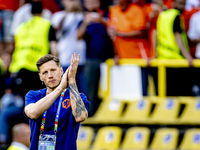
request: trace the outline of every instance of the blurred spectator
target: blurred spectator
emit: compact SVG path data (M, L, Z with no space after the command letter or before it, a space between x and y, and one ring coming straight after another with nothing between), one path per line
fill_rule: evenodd
M17 10L14 15L11 27L10 33L14 36L17 28L20 24L26 21L27 21L32 18L33 14L32 16L31 10L32 6L31 3L28 3L24 5ZM31 0L31 2L41 1L43 5L42 17L46 19L50 20L52 13L57 12L55 11L59 11L59 7L58 6L54 0Z
M88 90L87 94L89 101L90 99L91 107L89 113L91 117L95 112L100 102L97 95L98 88L100 75L100 63L104 62L107 58L112 57L113 57L112 44L112 43L107 34L106 29L106 23L104 18L103 17L103 12L100 8L100 0L84 0L84 7L85 7L87 11L85 13L85 19L79 23L79 27L77 33L77 37L80 41L80 39L84 39L86 42L86 57L85 72L87 79L87 90Z
M116 54L114 58L116 64L117 64L119 59L126 58L140 58L144 59L148 61L149 54L150 50L147 38L145 34L146 33L147 25L146 27L147 21L146 15L145 13L141 7L135 4L133 4L131 0L120 0L120 1L119 5L111 7L110 9L109 16L109 22L108 33L113 41L115 46L116 51ZM142 79L143 95L147 95L147 70L146 68L142 68Z
M11 90L6 88L5 93L1 99L1 105L0 122L0 144L3 144L8 145L10 139L9 132L11 129L12 125L17 123L25 121L24 120L23 111L24 101L21 97L17 95L13 95Z
M186 0L186 3L185 8L187 11L191 11L193 8L197 8L199 6L200 2L199 0Z
M13 45L13 38L10 33L11 22L12 22L14 12L18 9L19 5L23 4L24 2L24 0L0 0L0 55L3 51L7 51L11 53L11 52L13 48L12 43Z
M188 36L191 41L195 43L196 43L197 47L196 45L195 58L196 58L200 59L200 27L199 29L200 17L199 19L200 15L200 11L199 11L195 13L194 13L191 18L189 24L190 24L188 32Z
M3 52L0 56L0 86L1 84L0 89L0 97L2 97L4 93L4 90L7 88L11 88L12 83L9 72L9 66L11 62L11 58L12 58L10 54L7 52Z
M147 21L148 19L147 25L148 37L149 45L150 43L149 59L156 58L156 37L157 33L156 29L156 25L158 17L159 14L163 11L164 7L164 0L152 0L152 3L148 4L145 6L144 7L144 11L146 12L147 16ZM158 92L157 86L158 82L157 81L157 68L151 68L153 67L149 68L148 69L148 75L151 75L153 77L156 90L156 96Z
M109 23L108 32L115 44L119 58L142 58L147 59L149 51L148 47L147 40L146 38L142 37L144 32L146 29L146 23L147 23L144 11L138 5L134 4L132 4L131 0L120 0L120 5L114 6L110 8L109 17Z
M190 24L189 24L191 17L194 13L198 12L199 10L198 6L194 5L192 5L194 6L189 9L185 9L183 13L184 19L184 21L186 33L188 33L189 27L190 29ZM196 57L195 55L196 51L196 47L197 43L189 38L188 37L188 42L190 50L190 54L193 55L191 56L195 58ZM195 2L194 0L193 3Z
M14 126L12 130L13 140L10 147L9 146L8 150L28 150L30 145L30 138L29 140L30 134L30 129L29 125L22 123L20 124L18 124Z
M181 14L182 14L185 7L185 0L175 0L174 3L173 9L170 9L163 12L159 15L157 22L157 58L160 59L182 59L186 58L190 64L188 65L192 65L193 60L189 52L187 37L185 32L183 19ZM182 68L177 69L169 68L167 71L167 95L170 96L176 96L180 95L187 96L191 95L192 79L191 74L191 70L187 71ZM183 76L184 73L184 78Z
M29 89L33 89L35 90L41 87L43 87L42 84L39 79L37 71L36 62L39 58L49 53L49 48L51 49L51 53L55 55L57 55L57 43L55 35L55 31L48 20L41 18L42 7L42 3L40 2L36 2L32 3L32 13L34 17L30 20L23 24L19 26L16 32L15 37L15 48L14 52L12 56L12 61L9 69L12 74L12 76L15 80L16 85L15 92L17 92L22 96L24 96Z
M189 23L192 15L200 10L196 7L195 7L190 10L184 10L183 13L184 21L185 29L186 33L187 33L189 29L189 25L191 25Z
M185 29L182 27L184 26L181 14L183 12L185 5L185 0L175 0L174 3L174 9L171 9L163 12L159 15L157 23L157 58L162 59L183 59L184 57L188 60L190 65L192 64L192 58L189 53L188 50L189 50L187 41L187 37L185 33Z
M149 42L151 46L149 54L149 58L155 58L156 56L156 25L158 16L163 10L163 5L164 7L163 0L152 0L152 3L149 4L144 7L145 13L146 11L148 21L147 25L148 31L148 36Z
M76 76L76 80L79 91L79 92L86 93L86 81L84 73L84 67L86 59L86 48L85 41L83 40L77 40L77 36L76 35L78 23L84 19L84 17L82 11L80 0L72 0L74 1L68 0L62 0L62 3L65 9L65 10L55 13L52 17L52 26L58 31L56 32L60 32L61 36L59 39L58 44L58 51L61 67L62 65L64 72L70 65L71 55L75 52L81 55L79 65Z
M171 5L173 5L173 1L175 0L164 0L164 9L170 9L174 6Z
M146 0L131 0L132 2L142 7L145 6L146 2Z

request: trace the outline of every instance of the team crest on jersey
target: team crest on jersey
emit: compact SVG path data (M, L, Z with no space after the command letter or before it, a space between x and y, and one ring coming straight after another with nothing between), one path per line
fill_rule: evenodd
M63 99L62 106L62 107L66 109L70 107L71 106L70 99L65 99L64 101Z

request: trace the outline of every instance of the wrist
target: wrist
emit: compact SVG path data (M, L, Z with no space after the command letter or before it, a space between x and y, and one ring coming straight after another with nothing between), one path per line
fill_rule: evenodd
M72 84L76 83L75 79L69 79L68 83L69 81L69 85Z
M61 92L66 88L61 85L60 84L57 88L58 91Z

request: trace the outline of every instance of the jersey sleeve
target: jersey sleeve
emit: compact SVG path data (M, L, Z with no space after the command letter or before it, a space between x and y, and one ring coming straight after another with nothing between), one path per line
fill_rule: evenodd
M57 40L56 37L56 33L55 29L51 26L50 25L49 34L49 41L56 41Z
M42 94L39 94L35 91L32 90L28 92L25 97L25 106L26 106L32 103L36 103L38 100L42 98L41 95Z
M88 101L86 96L82 93L80 93L80 95L82 99L87 110L88 112L90 107L90 102Z
M181 22L180 15L177 15L174 21L173 28L173 32L176 33L174 32L182 33L181 24Z

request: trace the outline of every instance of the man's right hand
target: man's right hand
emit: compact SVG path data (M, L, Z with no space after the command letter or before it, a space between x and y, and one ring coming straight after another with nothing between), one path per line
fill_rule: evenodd
M59 85L63 90L67 88L68 84L68 79L67 75L68 77L68 72L69 68L68 68L63 75L60 85Z

